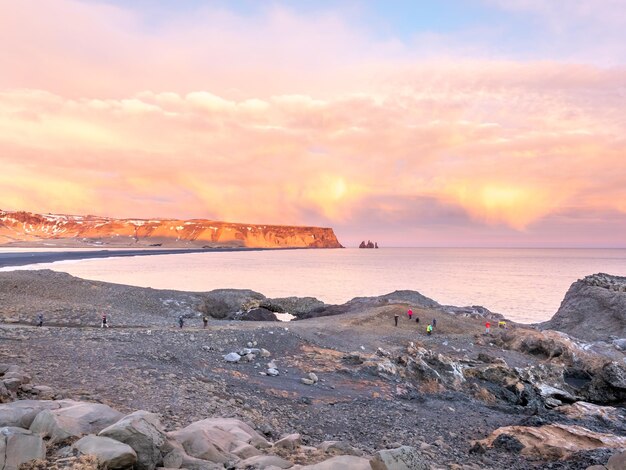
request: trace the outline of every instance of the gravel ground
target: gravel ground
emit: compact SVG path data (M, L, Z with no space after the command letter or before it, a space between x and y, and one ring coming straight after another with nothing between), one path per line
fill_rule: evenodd
M586 454L571 462L550 464L527 459L503 449L492 449L484 453L470 453L474 441L502 426L523 424L538 418L522 407L478 400L465 393L409 386L399 379L387 379L345 358L351 353L372 354L380 347L393 356L401 354L411 342L459 358L475 358L480 352L505 358L510 365L525 366L537 359L512 351L504 351L484 341L482 320L456 317L436 310L413 308L423 321L418 324L405 318L406 305L376 307L351 314L286 323L268 322L241 322L210 320L208 329L201 328L199 319L188 320L183 330L173 326L178 314L197 301L195 294L139 288L79 280L66 275L48 272L16 273L0 275L0 317L6 322L0 325L0 362L19 364L32 374L34 383L53 386L67 397L106 403L124 412L143 409L159 413L170 430L210 416L239 417L274 440L292 431L302 433L304 442L315 445L325 440L343 440L369 454L381 448L409 445L420 447L442 468L455 468L452 463L470 468L517 469L544 468L586 468L594 458ZM227 363L222 356L246 347L250 343L271 353L269 358L257 357L253 362ZM111 313L111 329L97 327L100 309L107 307ZM46 326L38 328L29 324L39 310L46 310ZM425 336L426 319L438 318L434 336ZM313 387L299 381L313 371L320 379ZM281 374L276 377L263 375L272 359ZM402 314L398 328L392 324L395 312ZM566 421L552 414L540 419Z

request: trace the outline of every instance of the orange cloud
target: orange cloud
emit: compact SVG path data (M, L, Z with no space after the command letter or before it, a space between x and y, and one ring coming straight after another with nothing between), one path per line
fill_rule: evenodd
M498 60L416 60L409 51L395 45L393 59L386 58L386 46L362 37L333 15L304 18L280 9L271 10L254 30L246 20L225 12L204 10L195 18L178 18L156 36L142 31L141 19L122 8L74 1L26 0L1 4L9 14L0 16L0 42L15 45L0 52L0 186L0 208L49 212L96 212L106 215L136 217L201 217L248 222L339 225L346 221L365 224L369 218L391 223L397 218L419 227L421 214L441 223L475 224L529 233L549 218L572 212L624 213L626 175L621 169L626 155L624 89L626 69L548 62L518 62ZM43 20L54 13L76 29ZM366 59L353 52L367 48L373 51Z

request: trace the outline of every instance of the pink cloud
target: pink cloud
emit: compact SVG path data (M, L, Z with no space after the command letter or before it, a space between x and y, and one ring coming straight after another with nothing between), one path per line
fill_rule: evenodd
M282 9L269 10L258 26L226 12L205 10L192 17L177 17L152 36L135 14L116 7L72 1L3 2L4 15L0 17L0 42L16 46L0 50L0 162L1 208L50 212L85 212L124 217L201 217L244 222L330 225L338 227L347 244L359 242L363 231L398 230L387 238L397 244L464 243L552 242L559 237L559 222L571 228L573 213L585 220L604 213L618 218L617 226L626 226L626 175L621 169L626 151L624 136L626 69L577 64L483 60L415 60L402 45L377 44L350 27L333 13L305 19ZM616 234L604 242L624 243ZM363 57L357 52L368 48L374 52ZM577 240L568 230L560 235ZM393 48L393 60L384 57Z

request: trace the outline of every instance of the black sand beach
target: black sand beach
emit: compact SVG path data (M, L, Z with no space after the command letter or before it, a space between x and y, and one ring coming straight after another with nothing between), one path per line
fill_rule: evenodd
M43 263L50 263L59 261L101 258L138 256L179 254L208 252L257 251L267 250L267 248L245 248L234 247L230 248L212 248L190 249L137 249L115 250L73 251L57 250L59 251L31 252L19 251L23 248L16 248L16 252L0 252L0 268L11 266L22 266Z

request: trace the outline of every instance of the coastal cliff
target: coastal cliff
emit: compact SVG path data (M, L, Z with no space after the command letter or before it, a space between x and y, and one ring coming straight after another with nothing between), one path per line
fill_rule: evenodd
M585 340L603 340L611 336L619 338L626 338L626 277L615 276L603 273L596 273L574 282L566 293L558 311L548 322L541 324L541 328L561 331Z
M70 215L35 214L27 212L9 212L0 210L0 245L23 246L56 246L60 247L81 246L106 246L125 247L129 246L202 247L289 248L342 248L331 228L270 225L259 225L223 222L201 219L185 220L163 219L118 219L88 215L84 216Z

